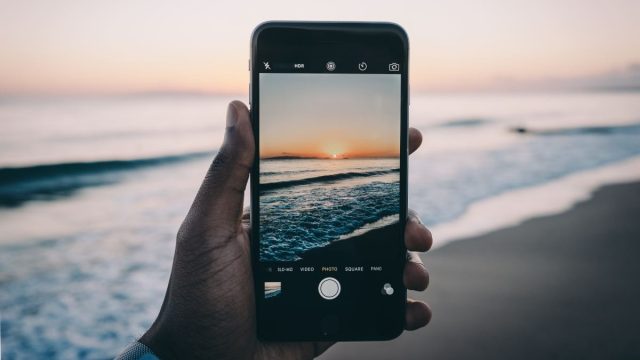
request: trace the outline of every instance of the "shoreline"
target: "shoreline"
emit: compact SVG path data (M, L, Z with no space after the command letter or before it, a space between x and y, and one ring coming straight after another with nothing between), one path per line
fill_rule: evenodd
M548 215L560 214L570 209L578 203L590 199L595 191L606 186L640 181L640 156L636 156L599 167L568 174L562 177L543 183L528 187L511 190L479 201L471 204L462 215L450 221L429 226L434 236L433 248L439 248L451 242L479 236L494 231L518 225L530 219ZM516 209L508 204L520 204ZM508 208L508 213L502 210Z
M340 264L350 264L354 263L354 253L359 257L355 260L366 262L373 261L381 256L386 257L389 251L380 251L380 249L389 249L394 241L398 241L400 236L399 227L398 222L371 230L359 235L354 236L347 239L336 240L322 247L311 249L301 254L299 262L308 262L317 264L326 263L328 258Z
M640 275L640 263L636 260L640 249L640 223L636 220L640 210L640 181L630 183L602 186L590 197L562 213L533 218L515 226L494 231L462 241L451 242L422 256L431 276L431 285L425 293L410 292L409 296L430 303L434 316L428 326L413 332L406 332L392 341L376 343L339 343L323 355L320 359L387 359L402 354L403 359L466 359L470 358L517 359L574 358L580 359L633 358L640 355L640 343L636 340L640 326L640 288L634 285Z
M561 214L571 210L577 204L591 199L595 193L604 187L635 182L640 182L640 156L634 157L596 168L572 173L545 183L506 192L471 204L461 216L454 220L429 227L434 236L433 250L453 242L462 241L516 226L535 218ZM353 261L349 254L359 253L367 260L374 256L372 249L390 246L386 238L393 238L397 231L388 228L398 224L391 224L345 239L335 240L327 245L309 250L300 256L302 262L326 261L327 257L343 262ZM520 204L517 210L508 204ZM552 200L549 196L555 196ZM509 211L503 211L506 207Z

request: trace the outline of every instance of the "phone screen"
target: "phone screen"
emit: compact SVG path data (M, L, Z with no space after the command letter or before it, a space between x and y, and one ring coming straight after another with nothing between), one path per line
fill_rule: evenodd
M376 49L376 44L359 41L355 35L350 42L301 42L294 46L288 37L280 41L275 37L270 51L264 51L254 63L258 105L251 110L257 112L257 177L253 196L258 209L252 222L257 229L255 258L260 326L278 334L309 334L302 337L360 338L373 333L379 334L378 327L395 325L398 305L405 301L406 292L402 283L403 222L406 205L403 201L406 147L404 143L406 126L403 120L403 89L402 54ZM373 329L361 330L350 322L361 322L367 313L380 321L368 321ZM360 46L362 51L357 55L344 49ZM296 50L299 56L294 59L289 56Z

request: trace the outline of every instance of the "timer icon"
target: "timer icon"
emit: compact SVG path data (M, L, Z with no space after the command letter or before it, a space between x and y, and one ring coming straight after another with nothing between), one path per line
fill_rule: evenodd
M358 65L358 69L361 71L365 71L367 68L367 63L365 62L360 62Z

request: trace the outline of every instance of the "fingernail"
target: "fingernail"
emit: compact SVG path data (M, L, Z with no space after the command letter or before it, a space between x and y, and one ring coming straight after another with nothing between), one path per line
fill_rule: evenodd
M236 125L237 121L237 112L236 108L233 103L229 103L227 112L226 125L228 127L233 127Z
M420 217L416 215L417 216L412 217L412 220L418 224L423 225L424 225L424 224L420 218Z

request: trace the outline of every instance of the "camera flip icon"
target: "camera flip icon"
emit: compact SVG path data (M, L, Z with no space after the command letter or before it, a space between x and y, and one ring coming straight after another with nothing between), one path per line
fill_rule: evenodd
M391 72L398 72L399 70L400 65L397 63L390 63L388 67L388 70Z

